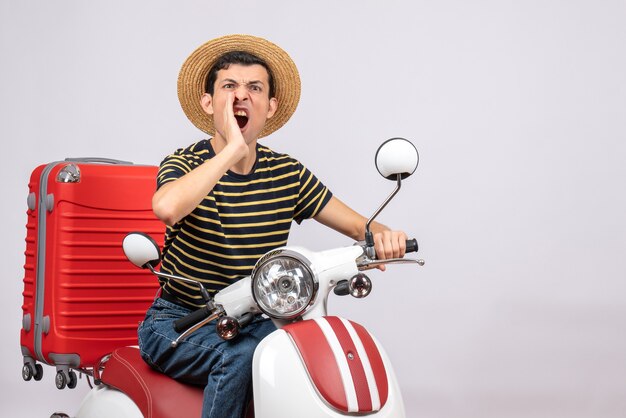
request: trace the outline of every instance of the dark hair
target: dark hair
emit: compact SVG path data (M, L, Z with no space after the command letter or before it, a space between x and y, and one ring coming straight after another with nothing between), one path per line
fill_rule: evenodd
M205 91L212 96L214 93L214 87L217 77L218 70L228 69L231 64L237 64L247 66L258 64L264 67L268 73L269 89L269 98L275 97L275 86L272 72L268 64L260 58L250 53L242 51L232 51L226 53L219 57L209 71L205 85Z

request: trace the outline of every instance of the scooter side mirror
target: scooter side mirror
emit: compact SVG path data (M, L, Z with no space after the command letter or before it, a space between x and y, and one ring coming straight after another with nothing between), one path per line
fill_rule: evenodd
M383 143L376 152L375 161L376 168L383 177L397 182L396 188L391 194L368 220L366 223L365 239L366 243L366 254L370 259L375 259L373 235L371 231L370 226L373 221L399 191L401 186L401 180L411 175L417 168L419 161L419 155L414 145L409 141L403 138L391 138Z
M396 181L399 174L402 180L411 175L417 168L419 161L419 155L415 146L409 140L402 138L391 138L383 143L377 150L375 158L375 164L377 169L382 176L390 180Z
M148 235L142 232L130 232L124 239L122 244L124 252L129 261L138 267L143 268L155 267L159 264L161 257L160 249L157 243Z

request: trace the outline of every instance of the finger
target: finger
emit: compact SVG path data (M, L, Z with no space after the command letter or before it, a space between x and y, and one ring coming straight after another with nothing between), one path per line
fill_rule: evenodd
M385 243L386 246L385 251L386 259L393 258L396 253L397 253L398 249L397 242L396 244L393 240L393 235L392 231L386 231L385 237L386 236L387 237L387 241Z
M390 258L391 254L391 246L390 237L384 233L378 233L374 235L375 249L377 259L383 260L384 259Z
M384 247L383 243L382 234L378 233L374 234L374 245L376 257L380 259L383 258L384 251Z
M382 264L380 264L375 267L381 271L386 271L386 265Z
M406 234L402 231L393 231L392 242L394 246L394 257L400 258L403 257L406 251Z
M400 245L398 237L398 234L394 232L394 233L391 234L390 240L392 252L392 257L395 258L399 258L401 250L400 249Z
M235 96L233 92L229 92L227 96L227 106L225 106L225 112L226 116L230 121L230 119L234 119L234 112L233 108L235 99Z
M406 234L402 233L401 233L398 238L399 250L399 256L400 258L404 257L404 256L406 252Z
M235 100L235 93L232 91L231 90L228 94L228 102L231 106L228 108L231 112L232 113Z
M228 93L226 99L226 104L224 107L223 112L221 116L224 124L224 129L229 129L230 117L229 113L232 113L232 101L230 95L230 93Z
M387 241L383 238L383 243L386 247L385 249L387 258L399 258L403 257L406 251L406 234L401 231L389 231L387 235L389 236L389 244L387 247Z
M393 245L391 240L392 236L392 235L391 231L384 231L382 234L382 246L383 244L382 253L382 258L387 259L392 258L393 256Z

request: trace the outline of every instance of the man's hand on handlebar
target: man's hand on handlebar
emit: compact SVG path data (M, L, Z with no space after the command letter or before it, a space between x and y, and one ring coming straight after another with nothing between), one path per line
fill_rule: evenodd
M387 229L379 232L374 233L374 246L378 260L381 260L393 258L401 258L405 255L406 249L406 242L408 238L406 234L402 231L395 231ZM377 266L378 270L385 271L387 267L383 264L382 264Z

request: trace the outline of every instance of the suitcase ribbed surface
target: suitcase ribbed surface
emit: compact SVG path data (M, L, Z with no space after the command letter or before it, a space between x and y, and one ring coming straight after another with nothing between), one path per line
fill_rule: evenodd
M92 367L104 356L118 347L137 344L137 327L154 297L159 284L153 275L132 265L123 254L122 241L126 234L133 231L147 232L162 246L164 226L151 211L151 198L155 188L156 166L128 166L74 163L80 168L81 178L79 183L60 183L55 181L56 173L67 164L62 162L50 170L47 181L47 193L53 196L52 210L45 210L45 235L40 232L43 200L37 194L37 207L28 211L25 263L23 312L35 318L40 308L41 322L37 327L34 319L29 331L22 330L22 344L41 361L52 364L57 355L79 355L81 367ZM32 174L30 191L40 190L36 175L39 168ZM43 259L37 251L45 251Z

